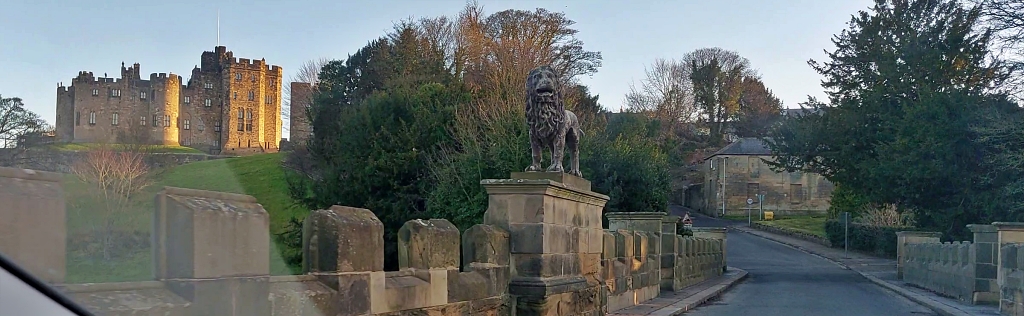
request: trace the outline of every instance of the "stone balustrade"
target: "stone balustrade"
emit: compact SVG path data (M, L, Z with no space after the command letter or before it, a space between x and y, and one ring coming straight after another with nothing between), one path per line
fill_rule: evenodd
M39 238L0 238L0 250L99 315L470 315L601 315L657 297L662 291L676 291L722 274L725 266L725 230L716 229L695 230L694 238L675 235L675 218L657 212L609 213L609 229L601 229L602 209L607 197L590 191L589 181L562 174L514 173L512 179L484 180L490 199L484 222L462 232L445 219L409 220L397 231L399 271L384 271L384 225L370 210L341 206L310 212L302 224L303 275L270 276L271 249L268 213L252 196L168 187L158 193L154 203L152 231L153 281L88 284L61 284L64 278L65 222L63 193L59 175L0 167L0 205L13 207L0 208L0 234Z
M944 295L966 301L971 301L975 292L974 271L970 253L975 250L975 245L969 242L956 242L952 243L924 243L908 245L905 253L908 259L905 266L904 281L925 288Z

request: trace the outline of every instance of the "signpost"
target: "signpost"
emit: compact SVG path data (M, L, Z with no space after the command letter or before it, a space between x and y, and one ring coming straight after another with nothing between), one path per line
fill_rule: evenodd
M746 202L748 206L747 208L748 212L748 227L751 223L751 206L753 203L753 199L749 198L746 201Z
M848 239L849 217L849 212L844 212L842 213L842 217L841 219L844 225L844 256L848 257Z

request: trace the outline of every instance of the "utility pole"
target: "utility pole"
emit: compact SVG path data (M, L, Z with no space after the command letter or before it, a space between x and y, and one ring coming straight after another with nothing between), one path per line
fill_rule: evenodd
M726 169L728 157L723 157L723 162L721 166L722 172L722 179L721 183L722 187L721 191L722 193L722 216L726 216L726 208L727 198L725 189L726 187L726 175L727 177Z

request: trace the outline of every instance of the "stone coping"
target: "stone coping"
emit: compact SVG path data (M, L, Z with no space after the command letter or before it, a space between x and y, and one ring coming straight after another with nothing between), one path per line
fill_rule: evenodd
M587 190L581 190L572 186L556 181L548 179L537 179L533 180L527 179L484 179L479 182L487 190L488 194L525 194L540 193L550 188L558 189L581 195L591 200L596 200L605 201L609 200L609 196Z
M681 218L680 216L672 215L668 215L664 217L663 216L662 221L664 223L677 223Z
M690 227L690 230L694 232L718 232L723 233L727 232L727 228L723 227Z
M216 199L251 203L255 203L258 201L253 197L248 195L200 190L166 186L163 189L163 193L170 195L200 197Z
M611 212L604 215L610 220L614 219L637 220L658 220L663 221L668 213L662 212Z
M997 226L992 225L978 224L968 224L967 227L971 232L976 233L982 233L986 232L993 233L998 231L996 227Z
M999 230L1024 230L1024 222L995 222L991 224L994 226Z
M98 283L64 284L55 284L54 287L69 293L109 292L112 291L127 291L143 289L157 289L164 288L164 282L160 281L153 280L149 281L138 281L120 282Z
M40 171L29 169L14 168L4 167L0 167L0 177L15 178L27 180L33 180L53 182L61 182L62 178L60 174L51 172Z
M562 183L581 190L590 191L592 187L591 182L585 179L567 173L557 172L513 172L510 176L511 179L523 179L528 180L547 179Z
M915 231L900 231L895 233L899 237L933 237L937 238L941 237L942 233L938 232Z

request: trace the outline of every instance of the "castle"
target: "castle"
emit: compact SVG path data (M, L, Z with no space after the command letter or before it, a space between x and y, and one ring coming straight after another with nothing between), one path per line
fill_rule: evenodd
M179 75L163 73L152 73L147 81L140 76L140 65L136 63L129 67L122 66L120 79L104 77L96 78L92 72L81 71L72 81L72 86L58 85L56 111L56 139L65 142L100 143L141 143L188 146L213 154L230 154L239 155L277 151L282 134L281 99L283 68L266 64L265 60L252 60L236 57L223 46L216 46L213 51L203 51L200 65L194 68L188 81L184 83Z

